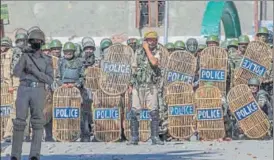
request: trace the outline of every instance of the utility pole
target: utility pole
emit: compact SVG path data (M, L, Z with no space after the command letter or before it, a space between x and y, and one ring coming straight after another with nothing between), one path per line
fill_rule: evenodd
M165 12L164 27L164 44L167 44L168 40L168 26L169 26L168 22L170 22L168 20L169 16L168 18L169 13L168 15L169 9L169 1L165 1Z

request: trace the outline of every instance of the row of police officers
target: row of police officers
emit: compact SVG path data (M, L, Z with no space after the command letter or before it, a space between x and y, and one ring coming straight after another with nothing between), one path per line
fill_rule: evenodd
M52 96L55 89L61 86L66 87L77 87L80 91L83 100L81 106L81 142L89 142L91 134L91 115L92 93L84 85L86 68L93 66L99 67L102 66L102 61L108 52L109 47L113 45L111 40L107 38L103 39L100 44L100 57L96 58L94 52L96 49L94 40L89 37L83 38L81 45L72 42L68 42L63 45L59 40L53 40L49 43L45 43L45 35L37 26L24 33L17 33L15 42L16 46L12 48L12 43L10 39L6 37L1 39L1 66L5 66L1 71L1 82L9 84L9 92L16 94L15 107L16 111L12 112L8 124L4 137L8 141L12 136L12 160L20 160L22 151L22 144L25 136L28 137L25 130L28 126L28 116L31 124L32 132L30 158L32 160L40 159L41 144L43 133L43 129L45 129L45 141L54 141L52 134L52 119L45 123L44 116L47 114L52 114L44 110L45 100L48 95L52 101ZM152 144L164 145L163 141L159 139L159 134L167 134L167 107L164 101L162 78L164 69L160 67L160 61L163 59L157 33L152 30L144 34L144 39L129 38L126 43L133 49L135 57L132 63L132 79L130 83L128 92L132 94L132 105L130 113L130 124L131 138L128 144L136 145L139 141L139 123L140 111L145 104L151 109L150 113L151 121L151 136ZM174 51L179 50L186 50L194 54L197 58L198 65L202 50L208 46L220 46L227 50L229 54L229 74L233 74L234 70L240 67L240 63L244 55L249 42L248 36L242 35L237 39L226 42L220 43L217 36L212 35L207 38L206 44L198 44L197 40L193 38L188 39L186 44L182 41L177 41L174 43L166 43L166 47L170 54ZM254 96L262 110L272 119L272 104L271 97L273 94L272 88L273 82L272 69L267 72L262 86L257 78L252 78L248 82ZM226 130L227 137L231 137L238 138L242 133L235 120L231 115L224 99L224 106ZM257 34L259 40L267 43L268 32L266 28L262 27ZM193 86L195 90L199 85L199 69L198 66ZM228 87L233 87L230 79Z

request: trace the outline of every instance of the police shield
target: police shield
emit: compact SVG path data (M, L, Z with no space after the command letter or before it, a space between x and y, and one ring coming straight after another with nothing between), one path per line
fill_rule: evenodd
M177 81L181 81L190 84L192 84L194 79L196 67L196 58L191 53L184 51L174 51L170 56L168 62L166 66L166 71L164 77L164 83L167 85L171 83Z
M169 52L168 51L162 44L158 43L158 46L160 50L160 57L161 55L160 64L161 69L162 68L166 68L168 62Z
M99 81L101 74L101 69L97 67L88 67L87 69L86 67L85 73L86 77L84 86L86 87L84 88L87 88L93 91L95 91L99 89L100 89L99 86Z
M94 131L94 136L96 140L106 142L116 141L120 139L121 131L121 115L120 111L121 101L121 96L119 95L115 96L111 96L106 94L102 91L98 89L95 93L94 98L93 111Z
M53 135L56 139L57 141L66 142L72 142L77 140L80 136L80 127L81 113L80 111L82 98L81 97L80 91L75 87L71 88L59 87L59 88L55 90L53 97Z
M206 85L207 86L200 87L196 90L195 94L196 114L197 126L197 130L199 134L199 137L204 140L212 140L222 138L226 137L225 136L225 129L223 117L222 101L221 96L221 92L217 87Z
M110 47L109 48L107 56L105 58L102 63L102 70L100 80L100 87L102 91L109 95L119 95L123 93L127 90L128 86L131 76L131 64L133 56L133 50L129 47L125 45L119 44L117 44Z
M138 110L138 113L137 118L139 122L139 140L143 142L145 142L149 140L150 138L150 124L151 120L150 113L151 109L149 106L142 104L142 102L141 101L142 109ZM125 135L128 140L131 138L130 131L130 112L132 105L132 95L126 92L125 97L125 104L124 117L124 121L123 123L124 127L124 131Z
M242 84L234 87L230 90L227 96L227 98L231 112L232 112L235 118L238 122L240 127L247 136L254 139L260 138L266 135L270 127L270 123L269 123L267 115L263 112L254 98L252 93L248 86L244 84Z
M235 71L233 84L235 86L239 84L247 84L249 79L254 78L258 78L262 83L262 80L265 74L270 68L271 67L272 55L270 51L269 53L269 48L266 43L259 41L253 41L251 42L250 42L243 58L239 69Z
M9 118L10 118L11 111L15 109L15 107L13 107L14 97L13 99L13 94L8 92L9 88L9 85L5 83L1 83L1 108L0 106L1 112L1 123L0 127L1 131L1 135L0 139L2 140L3 137L6 130L7 123Z
M195 123L194 121L195 111L194 98L194 94L192 85L182 82L173 82L166 87L166 92L165 100L168 106L168 126L169 134L174 138L185 139L190 137L194 132Z
M199 80L199 86L203 86L208 82L212 83L214 87L215 86L218 87L222 93L222 95L226 95L226 87L227 73L228 65L227 67L228 61L228 55L226 51L222 48L213 46L215 47L208 47L204 49L201 53L200 61Z

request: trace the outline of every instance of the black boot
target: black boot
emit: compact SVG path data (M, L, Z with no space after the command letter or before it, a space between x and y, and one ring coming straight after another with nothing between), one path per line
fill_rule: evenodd
M152 145L164 145L164 142L161 141L159 137L159 112L157 111L152 111L150 112L151 120L151 135Z
M90 131L89 126L88 117L87 113L84 113L83 118L83 120L81 122L81 137L80 141L83 142L90 142L90 134L89 129Z
M12 149L11 156L14 160L14 158L19 160L20 158L21 160L22 148L22 147L24 139L24 131L27 124L26 122L18 119L13 119L13 132L12 145Z
M138 145L139 139L139 124L136 113L134 111L130 111L133 113L131 113L130 126L131 138L129 142L128 141L127 145Z
M28 160L40 160L36 157L32 157Z
M54 138L53 140L52 131L52 120L44 126L45 132L45 141L48 142L55 142Z
M11 157L11 159L9 160L19 160L15 157Z

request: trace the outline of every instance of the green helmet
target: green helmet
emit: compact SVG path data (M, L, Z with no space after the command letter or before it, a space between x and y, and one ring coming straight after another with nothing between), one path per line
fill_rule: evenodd
M206 45L204 44L199 44L198 47L198 51L202 50L206 48Z
M8 37L5 37L1 38L1 46L7 46L11 47L12 45L12 40Z
M238 41L236 40L230 40L227 46L228 47L238 47Z
M226 40L222 42L221 43L220 47L224 49L227 49L228 45L228 41Z
M75 55L76 57L80 57L82 52L82 48L80 44L76 43L74 43L76 50Z
M15 41L20 40L27 40L28 36L27 38L27 34L22 33L18 33L17 35L16 33L15 40Z
M269 33L267 28L266 27L262 27L260 28L259 29L259 30L256 35L257 36L260 34L267 34L268 36Z
M168 43L164 46L168 49L174 49L175 48L174 44L169 42L170 43Z
M183 41L179 40L174 43L174 48L177 49L185 49L185 43Z
M42 51L46 50L50 50L50 46L47 42L46 44L44 44L41 48Z
M218 36L214 35L211 35L207 37L206 42L206 43L210 42L214 42L219 43L219 39Z
M70 42L67 42L64 44L63 51L72 51L70 50L75 51L76 51L76 47L74 43Z
M248 85L250 85L259 86L260 84L260 83L259 79L256 78L252 78L248 80Z
M111 39L107 38L103 38L105 39L101 40L100 45L101 50L105 50L104 49L109 47L113 44L112 43Z
M50 42L50 49L55 48L62 48L62 43L57 39L53 40Z
M238 39L239 42L237 43L241 44L245 43L249 43L250 41L249 37L246 35L241 35Z

